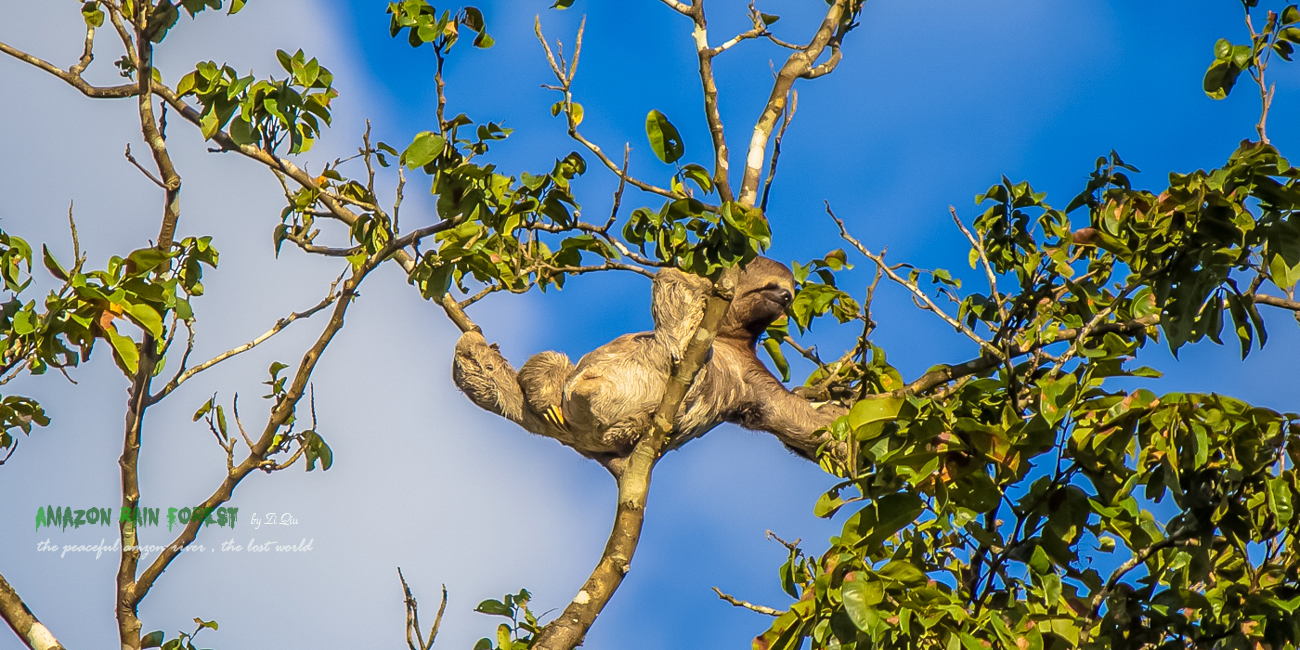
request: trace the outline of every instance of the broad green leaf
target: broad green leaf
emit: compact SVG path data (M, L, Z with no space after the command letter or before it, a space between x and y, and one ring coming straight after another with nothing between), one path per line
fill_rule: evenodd
M56 278L66 282L69 278L68 272L58 263L49 250L43 243L42 247L43 257L43 262L47 270Z
M117 332L116 328L110 325L104 331L115 353L115 359L127 375L134 376L139 367L139 354L135 343L129 338Z
M665 163L673 163L680 159L685 151L680 134L663 113L657 110L651 110L647 116L646 121L646 132L652 149L658 158Z
M415 169L427 165L439 156L445 148L446 142L445 138L429 131L425 131L416 135L412 142L402 154L402 161L410 169Z
M784 355L779 341L770 337L764 340L763 345L764 349L772 359L780 374L784 383L790 381L790 369L789 364Z
M864 580L860 574L852 580L845 580L841 589L845 612L856 627L864 632L869 630L878 618L873 607L883 601L883 589L879 582Z
M874 422L895 419L905 401L904 397L868 397L855 403L849 413L849 424L855 430L863 426Z

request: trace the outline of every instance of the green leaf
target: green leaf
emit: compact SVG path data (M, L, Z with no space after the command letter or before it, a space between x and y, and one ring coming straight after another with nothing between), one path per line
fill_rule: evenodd
M781 375L783 382L790 382L790 369L788 361L785 359L779 340L768 337L763 343L763 347L773 361Z
M60 265L50 252L47 246L42 245L43 257L43 262L46 268L53 276L62 281L67 281L69 278L68 272Z
M1230 61L1219 60L1212 64L1206 73L1203 82L1203 90L1212 99L1221 100L1227 97L1235 85L1236 81L1242 70Z
M130 338L120 334L111 325L103 330L115 353L115 359L123 371L133 377L139 369L139 356L137 346Z
M713 180L706 169L700 165L693 162L682 167L681 173L685 178L694 182L704 191L706 195L712 193L714 187Z
M488 614L508 617L512 615L512 610L502 602L494 599L489 599L481 602L475 609L476 612Z
M906 586L913 587L925 585L929 582L926 574L910 562L903 560L893 560L877 571L883 577L901 583Z
M163 325L161 315L153 308L147 305L138 303L124 305L124 314L143 329L156 338L161 338Z
M769 14L759 12L761 20L765 25L769 26L779 21L781 16Z
M164 639L164 632L159 629L148 634L141 638L141 648L153 648L161 646Z
M206 401L194 414L192 421L196 422L209 412L213 408L215 397Z
M1052 571L1052 564L1047 554L1041 546L1035 545L1029 564L1030 569L1037 575L1045 575Z
M102 26L105 18L103 10L100 7L98 1L92 1L83 3L82 11L83 19L87 26L93 28L97 28Z
M1298 9L1296 5L1288 5L1283 11L1281 15L1281 21L1283 25L1289 25L1300 22L1300 9Z
M901 397L868 397L855 403L850 411L849 418L849 424L855 430L863 426L875 422L895 419L906 399Z
M864 580L860 574L852 580L845 580L842 587L841 591L845 612L856 627L867 633L878 619L873 607L883 601L883 587L877 582Z
M314 431L309 430L302 433L302 444L307 460L307 472L315 469L316 461L320 460L322 470L328 471L332 465L332 451L322 438Z
M260 137L259 131L253 127L251 123L237 116L230 123L228 131L231 138L237 145L253 145L258 144Z
M1289 289L1296 285L1300 280L1300 261L1293 265L1287 263L1283 255L1279 254L1273 256L1269 263L1269 270L1275 284L1282 289Z
M1293 515L1291 488L1287 480L1283 477L1268 478L1268 506L1273 512L1277 519L1278 527L1286 527Z
M439 156L445 148L446 138L426 130L416 135L412 142L402 154L402 162L407 165L408 169L415 169L427 165Z
M657 110L653 110L648 113L646 120L646 132L652 149L658 158L665 163L673 163L680 159L684 153L684 146L680 134L663 113Z
M573 4L574 0L556 0L551 6L551 8L556 9L563 10L569 8Z

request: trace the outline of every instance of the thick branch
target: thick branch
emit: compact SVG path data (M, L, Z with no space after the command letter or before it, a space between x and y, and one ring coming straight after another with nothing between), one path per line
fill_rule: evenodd
M583 587L560 615L543 629L535 646L536 650L570 650L581 643L586 632L617 589L628 570L640 538L652 471L666 443L688 389L703 366L716 334L733 296L739 269L734 267L724 270L707 302L703 319L688 343L680 362L670 376L662 399L654 413L650 429L635 446L618 481L619 491L615 522L601 559Z
M30 650L64 650L64 648L48 629L35 617L4 577L0 575L0 615Z
M704 97L704 108L714 150L714 171L713 182L724 202L733 200L729 177L729 150L726 143L724 127L718 107L718 90L714 77L712 61L715 56L742 38L738 36L733 43L724 45L715 50L708 45L707 23L702 0L696 0L691 8L689 15L695 24L692 33L699 64L699 74ZM752 199L748 205L753 206Z
M153 51L152 44L148 38L137 35L139 113L143 138L151 150L165 190L164 213L156 246L163 251L170 250L180 214L180 198L181 180L168 153L165 142L154 116L152 87L154 83L152 61Z
M1263 304L1290 310L1296 312L1300 312L1300 301L1290 300L1283 298L1265 294L1254 294L1254 301L1258 304Z
M738 201L747 206L754 206L759 184L759 180L766 156L766 146L780 117L785 111L790 90L797 79L820 76L831 71L839 59L839 43L851 22L848 15L850 0L835 0L830 6L820 27L807 45L792 52L778 73L765 107L756 124L749 143ZM813 64L819 59L834 39L831 60L813 69Z

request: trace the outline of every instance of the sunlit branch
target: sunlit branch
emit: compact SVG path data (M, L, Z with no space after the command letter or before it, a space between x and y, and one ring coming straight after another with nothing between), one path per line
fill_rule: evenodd
M723 600L735 606L769 616L776 617L786 613L784 610L778 610L767 606L757 605L736 598L723 592L716 586L711 589Z
M585 138L577 129L578 120L573 111L571 85L576 71L577 55L581 51L575 52L574 66L566 72L557 61L555 55L543 33L540 23L540 18L535 18L535 36L543 46L549 66L560 85L548 87L561 91L564 95L563 103L568 125L568 134L595 155L608 169L619 177L621 182L626 182L644 191L673 199L687 198L685 195L647 183L628 174L615 163L599 146ZM581 27L576 42L581 43L583 29Z
M651 419L649 430L640 439L621 469L611 468L618 482L618 504L613 528L601 558L582 588L561 614L541 631L534 646L535 650L571 650L581 642L591 625L617 589L628 571L641 534L652 470L664 448L688 389L703 366L714 339L733 298L739 271L737 266L725 269L715 282L701 321L669 378L662 398Z
M831 72L838 63L840 42L852 24L848 14L850 0L833 0L822 23L808 44L793 51L779 71L766 104L755 126L749 142L738 200L744 205L753 206L758 194L759 181L766 155L766 147L778 120L785 111L787 98L795 81L800 78L813 78ZM828 45L832 47L832 55L829 61L814 68L815 62L821 57Z
M64 650L64 648L49 630L37 619L4 577L0 575L0 615L29 650Z
M928 295L913 282L897 274L892 267L888 266L881 255L874 254L849 233L843 221L836 216L827 202L826 211L836 223L840 230L841 237L861 253L873 262L894 282L908 289L926 311L932 312L954 328L978 344L982 349L999 358L1003 353L991 343L985 340L973 331L938 307Z
M269 330L250 341L220 354L192 368L185 370L176 376L157 393L149 398L148 404L152 405L163 399L182 384L198 374L226 360L255 348L270 339L296 321L310 317L334 303L340 297L336 290L338 279L331 286L327 296L314 306L301 312L295 312L278 320Z

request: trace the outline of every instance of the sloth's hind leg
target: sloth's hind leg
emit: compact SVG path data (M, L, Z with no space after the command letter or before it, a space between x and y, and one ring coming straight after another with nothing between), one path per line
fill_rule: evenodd
M535 414L551 425L562 429L567 428L561 407L565 382L574 370L574 366L567 356L559 352L547 351L533 356L520 368L517 379L527 405Z

